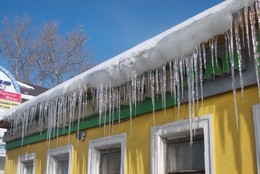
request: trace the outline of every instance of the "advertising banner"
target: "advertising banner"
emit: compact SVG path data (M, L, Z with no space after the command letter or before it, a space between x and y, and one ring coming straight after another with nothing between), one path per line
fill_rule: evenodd
M21 94L17 93L8 92L6 91L0 90L0 109L8 109L16 106L20 104L21 100Z

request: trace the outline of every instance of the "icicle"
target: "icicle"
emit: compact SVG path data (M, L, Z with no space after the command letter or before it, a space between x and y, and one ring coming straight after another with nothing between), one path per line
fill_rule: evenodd
M58 103L59 97L56 97L53 102L52 108L53 106L52 113L52 117L55 119L54 124L54 135L56 132L56 137L60 136L59 135L59 123L58 125L59 121L57 118L57 113L58 107L59 101Z
M104 120L103 118L104 122L103 120L104 132L104 136L106 135L106 131L107 117L107 111L108 97L108 87L106 86L103 90L103 95L104 93L103 98L104 103L101 105L103 105L102 109L103 109L102 113L103 111L103 116Z
M118 99L117 97L118 103L118 123L122 122L121 121L121 99L123 98L120 98L124 96L121 95L121 91L122 87L121 85L118 89L119 90L118 93L118 97L117 95Z
M40 102L39 107L39 118L40 130L40 134L42 134L44 122L44 113L43 111L44 109L43 110L44 106L43 102Z
M26 137L28 126L28 120L29 114L27 109L23 112L22 116L23 114L22 118L23 116L22 123L22 144L23 146L23 142L25 135Z
M48 119L48 123L49 137L49 141L50 141L52 134L53 133L54 133L55 120L54 119L52 116L53 109L52 105L53 107L53 100L55 99L52 99L52 100L48 102L48 115L47 113Z
M82 113L83 98L83 92L81 89L78 93L78 111L77 126L77 136L79 135L80 127L80 120ZM78 146L78 140L79 140L77 137L77 144Z
M193 62L192 58L188 57L185 58L186 70L187 77L188 93L188 100L189 114L190 130L190 141L192 144L193 140L193 115L194 111L193 107L194 99L194 89L193 82L194 84L193 69Z
M196 103L197 106L197 110L198 110L198 106L199 94L198 89L199 85L198 74L199 73L198 70L198 47L197 49L193 51L193 56L194 68L194 72L195 88L196 101L197 105Z
M204 65L204 69L206 69L207 65L206 54L205 48L205 44L202 44L202 53Z
M57 125L57 121L56 117L57 105L58 101L57 103L57 98L53 98L51 101L49 116L52 121L51 130L52 130L51 132L51 136L56 136L56 138L58 134Z
M248 13L248 7L245 7L244 10L244 17L246 32L247 43L248 51L248 55L250 59L251 57L251 52L250 41L251 43L249 29Z
M110 134L111 127L112 121L112 113L113 101L112 103L113 99L113 92L112 94L113 88L112 90L111 83L108 89L108 117L109 131L109 136Z
M141 81L141 101L145 100L144 99L145 87L145 83L146 77L147 76L143 75Z
M256 77L257 81L258 89L259 97L260 95L260 87L259 70L259 61L258 57L259 57L258 51L257 48L258 50L258 45L256 32L255 23L255 12L253 7L251 7L249 12L251 31L253 47L254 58L255 64Z
M128 97L129 111L130 117L129 115L130 119L130 137L132 137L132 114L133 116L132 111L132 106L133 100L132 102L133 98L132 100L132 94L133 90L132 92L132 86L129 84L127 84Z
M173 71L172 62L169 62L169 69L170 73L169 71L170 75L170 87L171 97L173 97Z
M199 58L199 72L200 86L200 92L201 96L199 97L201 97L202 107L203 105L203 77L204 79L203 74L203 63L201 49L199 45L198 51L199 50L198 54Z
M243 10L239 10L238 13L238 21L242 34L242 38L243 48L245 45L245 30L244 21L243 14Z
M95 111L95 109L98 109L98 89L93 87L94 88L89 88L91 89L92 101L92 105Z
M51 117L50 110L51 110L49 106L49 102L46 102L45 106L46 110L46 115L48 120L47 121L47 131L48 129L47 133L48 132L47 136L49 141L50 141L53 124L53 120L52 122Z
M115 119L115 112L117 111L118 107L118 101L119 103L118 96L118 90L119 88L118 87L114 87L112 90L112 122L113 120L112 125L114 125Z
M160 77L161 81L160 83L161 85L161 94L162 102L162 106L165 112L166 112L166 67L167 66L163 65L161 71L161 79Z
M150 87L151 97L152 102L153 114L153 122L155 126L155 85L154 72L152 71L150 71L149 76Z
M82 111L84 115L81 116L85 117L83 116L88 116L88 111L87 113L88 109L87 110L88 106L88 88L85 88L84 92L82 93L84 94L83 97L83 111Z
M67 113L68 103L68 95L64 95L66 96L63 96L63 106L62 104L63 108L62 111L63 109L63 117L62 115L63 119L62 121L63 123L64 128L63 126L64 130L67 123L68 119L67 121L67 117L68 111Z
M75 116L76 103L77 99L77 91L73 92L70 94L69 95L68 107L69 111L69 121L68 136L68 144L70 140L70 136L72 124L74 120Z
M177 95L176 91L177 93L176 88L176 81L175 74L178 72L176 72L178 68L175 67L175 63L176 65L175 61L176 62L175 60L173 63L173 69L172 67L173 71L172 73L174 74L172 74L173 78L172 81L172 85L173 97L174 101L176 101Z
M158 70L159 69L155 70L155 83L156 95L158 99L159 89L159 74Z
M183 75L184 71L183 67L184 69L183 62L184 59L180 59L179 62L179 69L180 73L181 85L182 99L184 96L184 73Z
M216 63L217 65L218 59L218 54L217 50L218 42L218 36L215 36L214 41L213 45L214 43L214 54L215 52L214 61L214 65Z
M215 39L218 37L215 37L215 38L210 40L209 42L211 54L211 64L213 72L213 79L215 79L215 64L217 60L217 39Z
M210 53L211 59L211 65L213 72L213 77L215 73L214 70L215 70L214 65L214 42L212 38L211 40L209 40Z
M56 135L57 139L58 142L58 138L59 134L58 135L59 131L58 132L59 129L61 124L62 114L61 99L61 97L58 97L57 100L57 119L56 123L57 121L56 125L57 129Z
M191 91L190 91L192 103L192 120L194 117L195 109L194 105L195 107L195 92L196 94L195 89L195 79L194 75L195 77L194 71L195 73L194 68L194 61L192 56L188 58L190 59L189 68L190 70L189 71L190 75L189 73L190 79Z
M140 98L139 103L143 102L144 98L145 83L145 77L146 73L140 76L142 77L139 77L139 84L140 82L139 86L140 84L139 90L140 94Z
M104 92L102 84L98 89L97 92L97 103L99 114L99 123L101 126L102 122L103 107L104 100L103 102L104 98Z
M260 9L258 8L260 8L259 4L259 0L255 0L255 4L253 5L255 5L255 9L257 17L257 22L259 30L260 28Z
M234 67L235 69L234 62L234 52L233 35L233 23L232 23L230 28L229 49L230 60L231 68L232 84L233 94L234 108L235 112L236 122L237 130L239 126L238 119L238 110L237 106L236 91L235 73ZM230 20L233 21L233 19Z
M242 61L241 48L241 44L239 32L239 26L237 16L236 17L234 21L234 22L235 38L237 51L238 57L238 65L239 69L240 81L241 91L242 97L243 99L244 89L243 75L242 68Z
M174 66L173 64L174 68L173 67L174 71L174 82L175 80L177 94L174 96L174 100L177 101L178 109L178 116L179 118L180 108L180 82L179 67L179 61L177 60L175 61L174 62Z
M123 87L123 92L124 98L123 96L124 100L128 100L128 93L127 88L128 90L127 85L126 83Z
M112 130L113 132L113 128L115 117L115 110L118 102L117 98L118 100L118 88L116 87L117 88L112 88L112 100L111 98L112 102Z
M132 100L134 101L132 101L134 105L135 110L135 114L134 114L136 117L136 113L137 101L137 78L135 73L133 76L132 74L132 85L131 90L132 88Z
M138 105L141 99L141 93L140 95L141 91L141 87L140 76L138 77L136 77L136 101ZM135 114L136 116L136 113Z
M229 64L229 59L228 59L230 56L229 51L230 53L229 44L229 39L230 35L229 37L229 32L225 32L224 36L225 40L225 51L227 58L226 57L226 62L225 62L228 66Z
M36 111L38 106L36 105L34 105L30 107L29 110L29 115L30 115L29 119L29 123L31 124L35 122L36 115Z

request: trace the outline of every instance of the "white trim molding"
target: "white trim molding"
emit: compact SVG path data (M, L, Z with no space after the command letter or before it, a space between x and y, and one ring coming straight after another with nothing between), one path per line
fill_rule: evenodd
M57 158L62 155L67 154L68 154L69 158L69 163L68 170L69 172L67 173L72 173L72 155L73 145L66 145L68 146L57 147L59 148L49 149L48 152L47 157L47 161L46 174L53 174L57 173L55 171L55 160L54 160L57 156Z
M256 150L257 166L257 173L260 173L260 104L255 104L257 105L253 105L252 110L253 108L253 118L254 126L255 140Z
M165 174L166 172L166 162L167 158L166 149L166 140L169 138L177 138L181 137L185 134L186 136L190 129L190 121L188 120L182 120L184 121L179 121L157 126L151 128L151 174ZM212 174L214 173L213 158L213 139L212 116L210 115L207 115L203 116L194 118L193 123L193 127L195 130L198 129L202 129L204 136L204 149L205 169L205 173L208 174Z
M36 157L36 154L34 153L29 154L23 155L18 157L18 163L17 174L26 174L24 173L23 173L25 165L26 165L26 162L32 161L33 163L33 174L35 174Z
M105 137L89 141L88 158L88 174L99 174L100 159L101 155L100 150L104 149L115 148L121 148L121 159L120 174L125 174L126 172L126 167L125 169L126 163L126 140L127 134L125 133L121 133L123 134L112 135L114 136Z

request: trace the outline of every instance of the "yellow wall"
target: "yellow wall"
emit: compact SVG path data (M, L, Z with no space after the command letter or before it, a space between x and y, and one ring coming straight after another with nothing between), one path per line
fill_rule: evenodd
M252 105L259 103L259 100L256 86L245 88L243 100L239 90L237 96L239 115L239 127L237 130L233 101L233 96L232 92L227 93L211 97L204 99L204 103L203 107L199 104L197 115L200 116L212 113L213 119L214 170L216 174L251 174L256 173L256 161L253 120L252 113ZM5 174L12 174L16 173L16 169L18 156L35 152L36 154L36 174L45 173L46 165L47 149L69 144L73 144L73 173L77 174L86 173L87 169L87 158L88 140L99 138L111 134L127 133L127 174L150 174L150 128L154 126L152 113L151 113L134 118L132 121L132 128L129 121L120 123L104 129L103 127L93 128L86 131L87 137L84 142L79 141L77 145L76 135L71 133L69 143L67 135L56 139L51 140L50 144L46 141L7 151ZM168 108L166 112L162 111L156 112L156 125L160 125L178 120L188 119L188 104L183 104L180 109L180 114L178 117L178 107Z

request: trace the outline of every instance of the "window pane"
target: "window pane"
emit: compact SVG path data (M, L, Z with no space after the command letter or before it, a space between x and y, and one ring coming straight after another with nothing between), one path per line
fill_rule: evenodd
M182 171L199 170L203 170L205 169L204 162L204 141L202 140L197 140L190 144L190 142L184 142L169 144L168 162L170 171Z
M22 162L22 173L25 174L33 174L33 161L24 161L26 162Z
M101 155L101 174L120 174L121 157L121 151L117 151L113 152L109 152L103 153Z
M31 164L27 164L25 168L26 168L26 174L33 174L33 163L29 163Z
M57 164L57 174L68 174L68 170L69 160L68 158L64 159L58 159Z

